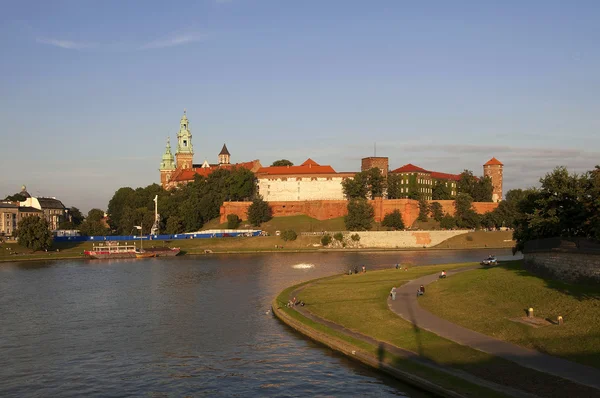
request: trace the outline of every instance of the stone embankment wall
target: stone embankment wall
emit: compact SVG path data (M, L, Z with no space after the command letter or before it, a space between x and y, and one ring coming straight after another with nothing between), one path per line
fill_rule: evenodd
M414 248L433 247L450 238L460 235L467 234L469 230L458 230L454 231L381 231L355 232L361 237L357 244L358 246L364 248Z
M314 201L273 201L269 202L275 217L283 216L304 215L321 220L336 218L347 215L347 200L316 200ZM404 223L408 226L412 225L417 218L419 212L418 201L407 199L387 199L377 198L368 202L373 206L375 213L375 221L381 222L385 216L395 210L399 210L402 215ZM220 222L223 223L227 221L227 215L231 214L235 214L243 220L247 219L247 210L252 202L224 202L220 210ZM494 210L498 205L498 203L486 202L474 202L473 207L480 215ZM454 200L440 200L439 202L442 206L443 211L451 215L455 213Z
M557 239L547 239L527 243L524 252L524 263L526 268L530 271L537 274L550 277L572 283L600 283L600 246L592 244L586 241L574 242Z
M574 283L583 282L587 282L600 283L600 252L596 253L584 253L565 250L563 251L554 250L546 252L524 253L524 262L527 269L534 273L549 276L561 280Z

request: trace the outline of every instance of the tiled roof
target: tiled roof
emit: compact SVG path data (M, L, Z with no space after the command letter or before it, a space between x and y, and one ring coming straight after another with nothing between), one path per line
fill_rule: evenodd
M445 173L435 172L431 172L431 177L435 179L452 180L456 181L460 180L460 175L451 174Z
M231 169L239 167L247 169L252 171L257 161L251 161L247 162L233 164L211 165L207 168L200 167L191 169L180 169L175 172L172 176L171 181L181 182L184 181L189 181L194 179L196 175L206 177L215 171L221 168L226 169Z
M446 173L442 173L433 171L426 170L420 167L416 166L412 164L408 164L392 171L392 173L412 173L417 172L426 173L430 174L432 178L436 179L453 180L457 181L460 179L460 175Z
M262 167L256 172L258 175L263 174L271 175L275 175L314 174L337 174L335 170L331 166L327 165L326 166L320 165L311 159L309 158L303 163L299 166L276 166Z
M309 157L306 161L301 164L301 166L319 166L319 164L315 162L315 161L310 158Z
M417 172L419 172L430 173L430 172L422 168L409 163L399 168L392 171L392 173Z
M484 166L491 165L498 165L503 166L503 163L502 163L494 157L488 161L488 162L484 164Z

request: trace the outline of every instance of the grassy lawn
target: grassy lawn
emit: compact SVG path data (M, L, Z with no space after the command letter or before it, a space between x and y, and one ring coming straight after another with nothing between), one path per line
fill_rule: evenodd
M515 243L512 239L512 231L474 231L466 234L453 237L435 246L437 248L465 249L474 248L510 248L514 247Z
M418 277L472 264L473 263L415 267L406 271L392 270L374 271L356 275L344 275L320 280L306 287L296 298L307 303L306 309L319 316L348 328L394 345L417 353L440 364L465 371L479 377L501 384L508 385L544 396L557 396L576 391L578 387L572 383L520 366L508 361L447 340L425 330L420 329L391 312L387 306L386 298L392 286L398 286ZM464 308L472 308L471 301Z
M469 328L494 337L584 364L600 368L600 287L580 286L542 279L523 270L520 261L514 261L495 268L473 270L452 277L441 283L434 283L428 287L427 295L420 300L421 305L437 315ZM526 315L524 310L530 307L534 308L534 316L555 321L560 314L564 319L564 325L552 325L536 328L509 320Z
M476 385L454 376L425 366L405 358L386 352L383 358L383 362L398 369L418 376L438 385L461 394L467 397L481 397L483 396L493 398L506 396L480 386ZM307 318L295 310L286 307L287 301L292 291L304 285L311 283L311 280L286 289L277 297L274 304L281 308L282 311L295 320L303 323L311 328L328 335L342 342L350 344L374 356L380 356L380 352L378 347L330 328L327 326ZM323 282L332 278L330 277L319 280Z

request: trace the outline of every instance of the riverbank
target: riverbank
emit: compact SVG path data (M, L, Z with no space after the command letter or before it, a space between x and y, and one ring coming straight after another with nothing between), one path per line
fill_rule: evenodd
M288 317L283 319L292 318L303 325L325 335L324 344L331 346L331 343L349 344L354 347L353 351L378 358L380 347L388 345L409 353L400 360L396 359L390 361L389 366L398 365L400 371L412 372L406 369L406 363L418 364L415 375L463 395L472 396L491 396L487 393L473 393L472 388L492 389L498 394L517 396L526 393L542 396L592 396L599 391L553 376L549 375L447 340L402 319L389 310L386 299L392 286L399 286L421 276L437 273L444 269L448 270L462 267L468 264L414 267L407 271L391 270L368 272L364 274L339 276L314 281L287 289L278 296L274 303L277 314L283 313ZM308 304L300 309L307 315L284 306L291 294ZM448 375L462 378L466 384L458 385L453 382L446 384ZM359 336L365 336L381 344L366 346ZM327 322L339 326L337 330L327 326ZM444 373L444 377L438 376L440 371Z
M300 235L295 241L285 241L279 236L226 238L195 239L168 241L144 241L144 246L159 246L180 247L182 251L181 255L195 255L215 253L257 253L280 252L375 252L417 250L437 250L488 249L498 249L512 247L513 243L509 240L512 236L510 232L502 231L492 232L476 231L449 239L441 244L430 248L416 247L373 247L353 248L349 247L341 248L325 248L320 244L321 236ZM62 242L54 244L52 250L34 252L22 247L15 243L6 243L0 244L0 261L16 261L82 258L84 250L92 249L93 242Z
M600 328L600 288L596 286L575 285L539 277L528 272L522 266L521 261L502 264L498 267L474 270L456 275L442 283L432 284L420 302L423 308L440 317L492 337L600 369L600 338L597 333ZM526 310L533 307L535 317L531 320L526 317ZM465 311L473 302L477 302L477 311ZM563 320L563 325L558 324L559 315Z

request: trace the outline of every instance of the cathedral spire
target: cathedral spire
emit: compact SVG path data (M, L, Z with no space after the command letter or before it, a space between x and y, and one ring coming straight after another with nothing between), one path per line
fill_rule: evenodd
M218 156L219 160L219 164L230 164L230 154L226 146L226 144L224 144L222 149Z
M160 168L161 171L166 170L174 170L175 168L175 164L174 157L171 151L170 140L169 136L168 138L167 136L167 142L165 150L165 152L162 157L162 160Z
M192 168L194 150L193 150L191 129L189 123L189 121L186 115L186 111L184 108L184 113L180 121L180 128L177 134L177 143L176 160L177 168Z

